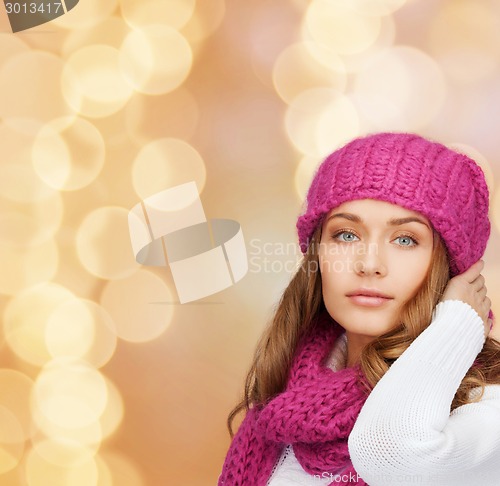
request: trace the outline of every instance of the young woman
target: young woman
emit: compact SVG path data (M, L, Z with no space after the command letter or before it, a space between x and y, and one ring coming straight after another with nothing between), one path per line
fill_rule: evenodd
M483 275L483 255L490 233L487 186L481 169L469 157L414 134L382 133L355 139L326 158L315 174L307 196L307 207L296 223L304 260L281 298L274 317L259 342L247 379L244 398L228 416L229 433L235 415L244 409L247 413L229 448L218 484L226 486L265 486L343 484L382 486L418 484L426 486L497 485L500 477L500 343L492 337L496 331Z

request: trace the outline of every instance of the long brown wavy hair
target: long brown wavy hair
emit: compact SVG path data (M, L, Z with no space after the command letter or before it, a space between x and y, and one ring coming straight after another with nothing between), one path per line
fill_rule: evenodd
M227 423L229 434L233 437L232 423L237 414L243 410L248 411L251 406L264 404L285 389L288 375L294 353L299 340L308 330L315 316L325 309L322 294L321 274L319 270L318 248L321 237L321 224L314 234L298 269L281 296L272 319L268 324L257 344L253 361L246 377L243 398L229 413ZM438 233L433 229L433 250L431 264L422 284L414 298L407 302L401 310L400 319L401 324L370 342L362 349L359 362L364 375L364 381L360 383L369 393L386 372L394 361L403 353L420 333L427 328L432 319L432 312L442 296L450 277L448 255L444 244ZM451 410L465 404L479 401L483 395L485 384L500 384L500 343L493 338L487 337L483 347L463 379L452 401ZM481 388L479 396L473 398L469 397L469 391L476 386Z

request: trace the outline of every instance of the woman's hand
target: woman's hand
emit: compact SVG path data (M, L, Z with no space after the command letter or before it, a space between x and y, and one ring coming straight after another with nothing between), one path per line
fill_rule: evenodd
M484 260L479 260L466 271L454 277L449 281L440 301L449 300L460 300L470 305L476 311L483 321L486 337L488 336L492 323L488 316L491 306L491 301L486 295L487 289L485 285L485 280L481 273L484 267Z

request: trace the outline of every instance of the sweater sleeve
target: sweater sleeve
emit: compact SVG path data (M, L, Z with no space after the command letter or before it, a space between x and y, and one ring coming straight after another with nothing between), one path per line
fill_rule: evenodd
M500 480L500 385L487 385L483 396L479 402L458 407L450 414L452 400L462 380L484 345L484 327L481 318L471 306L459 300L447 300L438 304L434 310L432 322L411 344L393 364L373 389L363 407L348 439L348 447L352 463L360 477L372 486L414 485L427 486L468 486L472 484L497 485ZM471 393L475 396L480 388L475 388Z

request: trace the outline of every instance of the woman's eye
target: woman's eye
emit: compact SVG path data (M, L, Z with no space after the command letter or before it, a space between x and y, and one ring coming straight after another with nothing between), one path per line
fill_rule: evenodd
M413 238L407 235L403 235L396 238L396 240L398 240L406 241L400 245L402 246L417 246L418 244L418 242Z
M345 231L339 231L331 237L335 240L339 240L339 237L341 242L350 242L357 241L354 239L359 238L355 234L350 231L343 230ZM403 235L398 237L393 241L400 240L399 246L408 247L418 246L418 241L414 238L408 235Z
M349 237L347 238L341 238L341 241L348 242L354 241L352 237L357 238L357 236L353 233L349 231L340 231L333 236L333 239L337 239L342 235L346 235Z

